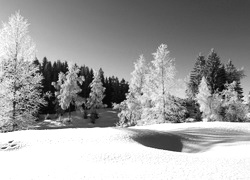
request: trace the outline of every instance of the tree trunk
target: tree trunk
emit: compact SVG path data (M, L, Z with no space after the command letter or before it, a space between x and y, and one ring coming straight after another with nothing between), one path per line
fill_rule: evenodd
M14 97L13 104L13 115L12 113L13 117L11 118L13 118L13 122L16 123L15 120L16 122L16 102L17 104L16 99L16 93L17 89L16 82L16 76L14 76L14 82L13 87L14 85L13 90L14 88L13 97ZM14 68L14 72L15 70L14 74L16 75L17 67L17 54L14 56L16 56L14 60L15 61ZM16 52L17 50L17 44L16 46Z
M12 117L14 123L16 119L16 102L14 100L13 104L13 108ZM14 91L14 95L15 97L15 93Z
M162 79L162 89L163 103L163 113L162 115L163 117L162 116L163 120L164 122L166 120L165 115L166 114L165 110L166 106L165 97L165 89L164 74L164 68L163 64L164 66L163 61L162 59L162 69L160 70L162 70L161 74L162 72L161 76L162 75L161 79L162 77L161 81Z

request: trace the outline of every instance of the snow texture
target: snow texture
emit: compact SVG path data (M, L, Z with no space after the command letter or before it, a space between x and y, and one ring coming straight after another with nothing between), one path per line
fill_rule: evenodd
M7 147L0 150L0 159L1 179L77 179L188 179L250 179L250 124L246 123L233 123L209 122L204 123L163 124L130 128L85 128L71 129L49 130L31 130L0 134L0 147Z

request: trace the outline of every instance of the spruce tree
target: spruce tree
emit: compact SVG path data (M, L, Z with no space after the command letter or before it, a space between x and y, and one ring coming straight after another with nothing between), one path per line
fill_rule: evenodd
M190 75L189 81L187 85L187 92L186 90L187 97L191 98L189 99L194 99L197 93L198 93L198 89L200 82L202 78L202 77L206 75L206 71L205 67L206 63L205 57L200 53L197 58L193 69Z
M225 74L223 70L222 64L220 60L220 58L214 50L215 49L211 49L211 50L207 58L206 64L206 68L205 66L207 72L205 78L206 76L207 83L209 87L212 94L213 94L220 89L223 89L223 86L226 82Z
M20 126L26 126L30 122L35 119L40 106L45 105L45 101L41 95L41 90L40 92L41 85L42 75L38 73L39 67L32 62L35 60L35 54L36 50L35 45L31 38L28 34L28 29L29 25L26 19L25 19L17 12L9 18L9 23L3 23L3 27L0 32L0 103L0 118L3 124L3 121Z

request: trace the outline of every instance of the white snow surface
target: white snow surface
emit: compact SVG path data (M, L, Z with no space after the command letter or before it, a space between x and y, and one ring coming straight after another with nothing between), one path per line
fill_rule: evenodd
M8 147L0 150L0 179L23 179L27 180L36 179L46 180L81 179L144 179L220 179L250 179L250 123L229 123L209 122L203 123L163 124L129 128L85 128L65 129L43 130L30 130L7 133L0 134L0 147Z

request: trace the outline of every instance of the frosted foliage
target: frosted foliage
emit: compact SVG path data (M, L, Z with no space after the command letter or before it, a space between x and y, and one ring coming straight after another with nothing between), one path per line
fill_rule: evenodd
M146 85L144 89L144 93L149 93L150 96L152 100L157 100L157 98L163 98L158 96L161 95L167 95L171 90L174 84L174 77L176 73L175 67L173 63L173 58L172 60L169 56L169 52L167 49L167 45L161 44L158 48L156 52L157 53L153 53L154 59L155 60L151 61L152 65L149 69L149 73L146 76L146 81L147 81Z
M59 104L63 110L65 110L69 108L70 104L77 103L77 104L81 104L82 103L78 102L80 98L78 95L79 92L81 92L81 88L77 85L79 84L77 83L82 84L83 80L84 80L83 76L79 77L78 78L79 69L77 66L77 65L69 63L68 72L65 74L61 72L59 73L58 82L53 84L59 91L55 93L59 101Z
M211 113L211 93L207 85L207 82L205 77L203 77L199 86L199 93L198 93L196 98L200 106L200 111L202 112L205 119L203 120L207 120L207 119Z
M11 16L8 23L3 23L3 28L1 29L0 36L0 57L3 59L15 59L19 60L23 59L25 61L33 61L35 58L36 49L35 51L35 45L31 38L28 34L28 30L29 24L28 24L26 19L24 19L19 13L15 13L17 14Z
M239 99L237 91L235 89L236 85L236 81L232 82L234 83L224 85L226 88L222 93L222 94L224 97L224 101L223 106L225 109L225 119L228 121L241 122L246 120L246 116L248 112L248 108L245 104L241 103L243 102Z
M126 96L126 100L121 103L119 108L121 111L118 115L120 119L119 124L121 126L129 126L137 124L137 121L141 118L142 110L142 88L144 87L145 83L145 76L147 72L147 67L145 63L145 60L142 54L139 58L134 64L134 71L131 73L132 77L129 86L129 92Z
M234 82L233 82L230 84L225 84L226 89L222 92L222 94L225 98L226 101L237 101L238 99L238 94L236 90L235 92L236 82L235 80Z
M27 122L27 121L35 118L34 116L37 112L40 106L45 104L44 100L41 96L40 90L42 77L38 72L38 67L31 62L34 60L35 46L28 35L28 25L26 20L18 13L15 14L11 16L8 23L4 23L0 33L0 103L0 115L2 121L7 121L11 119L15 123L21 123L21 121Z
M90 97L88 99L88 104L90 108L99 108L103 106L103 105L102 101L105 96L104 94L105 90L101 81L100 75L99 71L95 72L94 73L94 78L90 85L91 89L90 95L89 95Z
M139 59L138 59L136 63L134 63L134 70L131 74L132 76L131 81L129 87L129 91L131 92L135 92L139 94L141 94L143 85L145 84L145 74L147 73L147 69L143 55L141 55Z
M161 45L160 45L155 53L153 53L154 60L151 61L152 65L149 69L149 73L147 73L146 78L146 83L144 88L143 89L143 94L144 98L151 101L151 104L154 108L154 112L156 112L156 114L160 114L162 117L160 118L165 118L166 112L170 109L168 106L169 102L166 102L169 100L169 96L171 92L175 86L174 79L176 72L174 64L174 59L170 58L169 53L170 53L167 48L167 45L163 44Z

